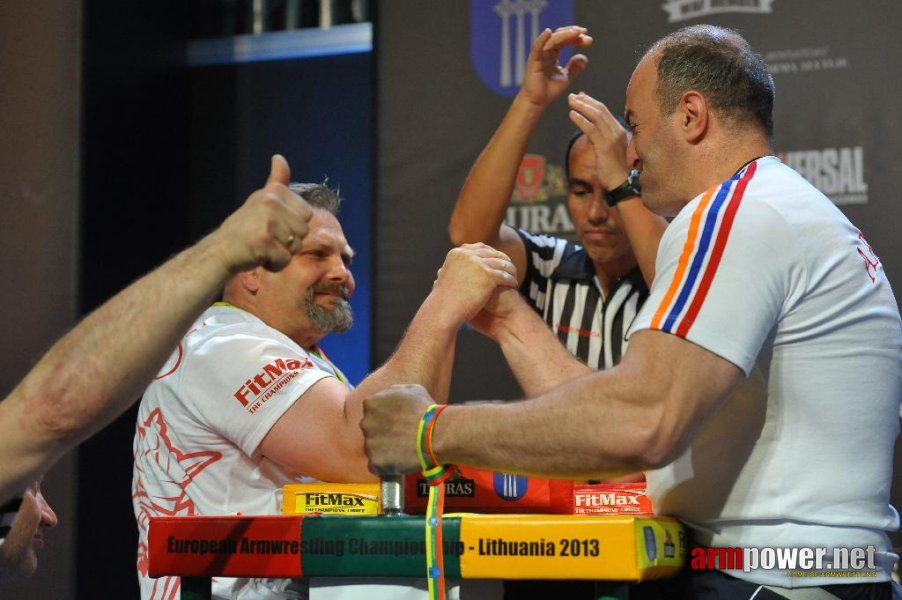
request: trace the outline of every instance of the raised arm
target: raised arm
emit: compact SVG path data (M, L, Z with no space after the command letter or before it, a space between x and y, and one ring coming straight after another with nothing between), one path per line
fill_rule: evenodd
M569 95L570 119L586 136L592 144L596 158L597 178L605 190L614 189L624 182L634 166L628 164L626 153L628 133L603 103L583 93ZM659 243L667 224L663 218L650 211L642 202L638 195L617 202L617 208L625 231L647 285L651 285L655 275L655 264Z
M518 277L521 282L525 274L526 256L522 241L513 229L503 224L520 164L530 140L546 108L566 91L575 77L584 70L588 60L582 54L575 54L564 67L558 63L561 50L566 46L587 47L593 42L582 27L571 26L554 30L546 29L535 40L527 61L523 85L498 128L473 166L461 190L449 224L449 235L454 244L484 242L508 254L517 268Z
M290 173L286 160L275 155L268 184L256 192L215 231L113 297L58 341L0 405L0 502L20 492L65 453L114 419L139 397L195 318L206 308L228 278L238 272L261 264L275 271L285 266L305 235L311 212L308 204L287 189Z
M516 284L513 265L504 254L482 243L454 248L448 255L431 292L419 309L394 353L382 366L371 374L353 391L331 378L315 383L274 426L261 445L261 452L270 459L310 476L329 481L366 481L372 479L363 449L363 437L359 426L364 398L394 384L415 383L425 387L435 399L446 401L457 331L461 325L474 317L498 288L513 288Z

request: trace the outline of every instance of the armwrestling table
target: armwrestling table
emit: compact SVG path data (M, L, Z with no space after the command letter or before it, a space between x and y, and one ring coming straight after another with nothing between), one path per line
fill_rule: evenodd
M424 516L331 516L324 515L238 516L151 517L149 531L149 576L180 576L182 600L210 599L210 577L258 577L281 578L328 577L425 577ZM594 580L600 598L625 598L626 583L675 575L684 563L688 552L685 531L678 521L664 517L615 515L475 514L445 514L442 523L445 577L467 579L527 579Z

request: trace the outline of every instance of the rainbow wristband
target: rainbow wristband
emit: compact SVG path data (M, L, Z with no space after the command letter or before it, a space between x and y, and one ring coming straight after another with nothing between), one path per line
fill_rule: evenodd
M444 501L444 481L450 477L451 469L445 465L438 464L432 448L432 435L437 418L447 405L434 404L429 406L420 420L417 435L417 451L424 477L429 485L429 496L426 509L425 522L427 581L430 600L445 600L442 542L442 517Z
M447 469L440 465L435 458L432 446L432 438L434 427L438 417L447 405L432 404L427 409L421 418L419 423L417 435L417 451L422 471L427 480L430 485L434 485L432 480L442 476Z

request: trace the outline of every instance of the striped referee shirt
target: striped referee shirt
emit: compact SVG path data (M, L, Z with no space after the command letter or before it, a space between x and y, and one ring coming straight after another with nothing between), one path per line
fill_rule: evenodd
M604 369L616 365L627 348L627 333L640 308L648 296L648 289L638 267L616 282L606 298L595 273L593 263L583 248L564 239L543 235L533 234L517 229L524 244L527 256L527 269L520 291L539 313L569 352L594 369Z

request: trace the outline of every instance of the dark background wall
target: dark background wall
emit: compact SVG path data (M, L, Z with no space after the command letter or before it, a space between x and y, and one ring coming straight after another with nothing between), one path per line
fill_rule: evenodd
M4 139L0 162L0 276L4 290L0 297L0 327L3 349L0 353L0 399L6 396L56 338L75 320L78 265L78 230L80 66L81 33L79 0L35 0L27 2L0 2L0 71L3 81L0 91L0 130ZM30 582L0 586L1 598L74 598L75 494L75 456L68 456L48 473L41 488L52 502L63 525L47 535L48 543L41 559L41 574L44 581L39 587Z
M83 3L83 113L80 313L87 313L136 278L153 268L188 243L188 73L186 68L187 12L179 3L125 3L103 0ZM138 597L134 551L137 536L131 505L130 487L135 413L133 408L81 447L78 454L78 492L77 597Z

